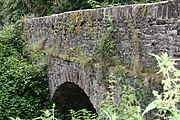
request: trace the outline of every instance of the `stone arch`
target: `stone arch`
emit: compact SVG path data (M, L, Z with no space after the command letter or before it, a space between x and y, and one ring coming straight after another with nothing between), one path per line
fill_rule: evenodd
M52 100L56 105L57 111L62 114L65 115L69 114L69 110L72 109L76 111L79 110L83 109L87 109L89 111L93 111L91 112L96 113L96 110L93 105L89 99L89 98L82 88L78 87L80 86L72 82L65 82L61 84L55 92L52 98Z
M104 86L99 84L96 75L97 77L96 72L89 71L85 69L81 69L79 65L76 63L63 60L54 57L50 57L49 60L48 74L49 82L50 96L52 100L55 95L55 92L59 90L57 89L61 87L60 86L67 82L73 83L77 85L84 91L93 105L96 110L97 112L99 108L98 106L100 102L100 98L101 94L105 91Z

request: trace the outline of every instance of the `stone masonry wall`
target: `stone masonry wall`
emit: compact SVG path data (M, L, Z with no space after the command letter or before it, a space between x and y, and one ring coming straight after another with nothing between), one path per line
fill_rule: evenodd
M97 105L100 100L100 96L105 90L103 85L98 81L99 77L97 76L98 72L94 69L90 71L84 68L82 69L80 64L70 60L67 60L64 54L68 54L73 50L79 51L83 51L83 56L93 55L96 51L96 44L97 40L101 38L104 31L111 29L111 25L113 25L116 32L114 37L119 54L122 60L124 65L129 65L136 64L137 57L144 67L156 67L156 62L154 58L147 53L151 53L158 54L162 52L168 52L171 56L176 57L180 57L180 0L169 0L169 1L147 4L139 4L115 7L84 10L75 11L69 12L48 16L36 18L28 19L25 20L23 26L28 39L29 39L31 44L39 44L44 45L39 49L51 51L51 56L49 59L49 83L51 98L59 85L66 81L71 81L79 85L86 93L90 98L95 108L97 109ZM139 67L137 64L137 68Z

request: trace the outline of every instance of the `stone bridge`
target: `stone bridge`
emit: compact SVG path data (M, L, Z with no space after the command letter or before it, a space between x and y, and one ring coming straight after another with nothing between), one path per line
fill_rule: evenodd
M101 94L108 90L103 82L102 77L98 74L103 73L99 68L101 60L93 60L99 57L96 53L98 49L97 42L104 38L106 31L114 30L113 35L109 38L114 40L118 55L123 65L128 66L135 72L141 71L144 67L149 68L155 68L157 64L154 58L147 53L153 53L158 54L162 52L168 52L172 57L180 57L180 4L179 0L171 0L157 3L145 4L140 4L94 9L74 11L57 14L43 17L28 19L24 19L23 25L25 34L30 43L37 51L41 51L49 55L48 63L49 62L48 72L49 82L49 86L51 98L55 96L57 97L63 84L69 84L70 89L77 85L81 91L83 90L88 97L95 109L98 110L98 105L101 100ZM78 92L75 89L70 92Z

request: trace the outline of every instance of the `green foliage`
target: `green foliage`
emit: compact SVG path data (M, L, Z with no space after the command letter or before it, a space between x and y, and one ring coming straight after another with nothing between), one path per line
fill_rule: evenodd
M162 73L165 79L166 80L162 80L163 87L163 91L160 95L158 92L159 91L153 91L153 93L156 98L156 99L149 104L145 110L142 115L146 114L149 111L156 108L158 109L158 116L165 119L176 120L180 119L180 110L177 108L179 107L178 104L180 101L180 85L179 87L180 77L179 79L180 74L179 70L175 68L176 62L178 60L180 60L180 59L174 59L170 57L169 57L167 53L164 53L160 56L152 54L151 55L155 57L158 62L158 67L159 65L160 69L158 73Z
M43 116L39 117L37 117L31 120L57 120L59 119L55 118L55 105L54 103L51 110L44 110L43 112Z
M14 23L18 20L23 16L27 17L34 16L34 17L47 15L60 13L62 12L75 10L91 8L103 7L128 4L137 3L141 3L152 2L161 1L159 0L0 0L0 23L4 23L2 24L9 22Z
M117 52L116 51L116 45L114 36L116 36L116 30L114 26L113 19L112 17L106 14L104 14L104 16L103 20L107 22L106 25L108 28L108 29L104 31L101 35L101 38L98 40L97 41L96 45L97 57L101 59L107 59L107 58L109 59L114 56L116 56Z
M3 24L9 22L15 23L16 21L20 19L21 16L27 15L31 15L38 16L47 15L48 10L52 3L51 4L51 0L1 0L0 3L1 4L0 9L0 14L1 20L0 20Z
M119 5L129 4L136 3L155 2L160 0L1 0L0 3L0 23L2 23L4 24L8 22L14 23L22 17L29 17L34 16L32 17L43 16L48 15L55 14L67 11L71 11L75 10L91 8L104 7Z
M70 110L70 114L68 119L75 120L96 120L97 116L96 114L92 114L91 112L86 110L87 109L81 109L83 110L73 111L75 110ZM41 111L44 113L39 117L34 118L31 120L61 120L61 118L56 118L55 115L55 105L54 103L51 110L47 110ZM8 117L12 120L24 120L19 117L14 118L12 117Z
M81 110L76 111L72 110L70 112L70 116L71 120L96 120L97 115L95 114L90 113L92 112L85 110L87 109L83 109Z
M49 14L61 13L62 12L75 10L84 9L90 8L92 7L88 4L88 0L54 0L54 3L49 10Z
M39 114L41 113L36 111L40 109L48 108L49 104L50 104L47 96L48 94L48 85L47 74L47 70L44 71L43 68L46 66L39 66L33 65L28 57L29 54L23 49L24 43L24 42L20 37L19 30L17 25L9 25L4 27L2 31L0 31L0 119L6 120L9 116L15 117L18 116L25 119L34 116L41 115Z
M113 91L106 94L102 97L104 98L102 102L101 103L99 116L99 120L103 119L114 120L143 120L143 118L141 116L141 109L140 104L136 97L134 93L135 89L130 86L128 86L124 85L121 91ZM113 87L112 85L108 86L112 89ZM110 81L114 83L116 81Z
M98 2L94 0L88 0L88 3L94 8L98 8L103 6Z
M111 37L111 36L113 32L114 31L110 30L108 32L108 30L102 35L103 37L99 40L97 41L97 45L96 49L97 47L97 51L98 57L100 57L102 59L109 57L108 58L113 56L115 55L115 51L116 47L115 46L115 42Z
M34 120L60 120L57 118L55 118L55 105L54 103L51 110L45 110L41 112L43 112L42 116L31 119ZM22 120L24 119L20 119L19 117L16 117L16 119L12 117L8 117L12 120Z
M23 17L35 17L48 15L55 14L67 11L83 9L91 8L92 7L88 4L88 0L50 0L0 0L0 23L2 23L4 24L9 22L14 23Z
M88 0L88 2L92 7L92 8L107 7L121 5L131 4L140 3L149 3L162 1L164 0Z

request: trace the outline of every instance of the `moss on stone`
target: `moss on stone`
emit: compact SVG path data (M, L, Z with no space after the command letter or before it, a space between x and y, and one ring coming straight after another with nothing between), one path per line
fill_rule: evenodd
M79 35L82 33L82 29L78 26L74 28L76 29L73 31L74 34Z
M80 26L85 22L82 10L81 12L79 12L77 17L78 25L79 26Z
M73 12L71 15L70 24L71 25L75 24L77 21L77 17L78 13L77 12Z
M92 19L94 15L95 10L90 10L92 11L86 11L86 15L88 19L87 23L87 27L92 28L93 26L93 20Z
M56 16L52 16L52 20L54 24L56 20Z
M45 46L47 39L43 38L40 40L39 40L35 48L36 51L40 51L45 50Z
M63 15L61 13L59 16L59 21L62 21L63 17Z
M62 15L64 22L67 18L67 13L63 13Z
M142 11L138 11L134 14L138 17L140 17L142 15L141 12Z
M148 8L145 4L143 7L144 11L144 16L146 16L148 12Z

